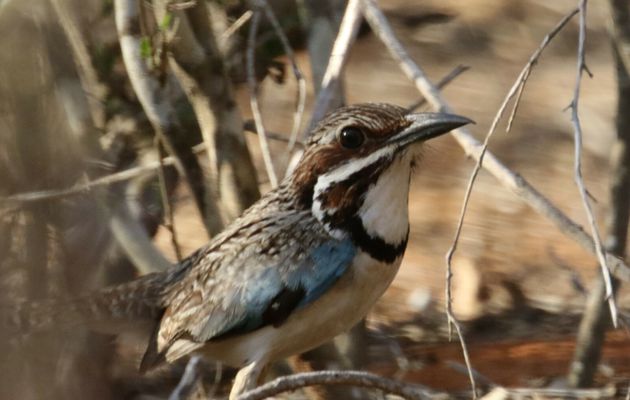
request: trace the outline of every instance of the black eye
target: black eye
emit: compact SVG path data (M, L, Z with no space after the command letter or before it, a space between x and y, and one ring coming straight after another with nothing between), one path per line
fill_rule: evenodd
M348 149L355 149L361 146L365 140L365 137L361 129L354 127L346 127L341 130L339 137L339 141L342 146Z

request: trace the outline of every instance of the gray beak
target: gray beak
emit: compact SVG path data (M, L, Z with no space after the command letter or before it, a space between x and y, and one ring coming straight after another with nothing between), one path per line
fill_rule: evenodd
M391 143L396 143L402 146L418 141L425 141L435 137L439 136L452 130L470 123L475 123L471 119L458 115L443 113L418 113L416 114L409 114L405 117L412 123L408 127L388 140Z

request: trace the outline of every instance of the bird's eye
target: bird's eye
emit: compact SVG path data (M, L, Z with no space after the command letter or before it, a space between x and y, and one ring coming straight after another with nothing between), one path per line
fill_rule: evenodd
M339 141L341 145L345 148L350 149L355 149L361 146L365 140L365 136L361 129L354 127L346 127L341 130L339 137Z

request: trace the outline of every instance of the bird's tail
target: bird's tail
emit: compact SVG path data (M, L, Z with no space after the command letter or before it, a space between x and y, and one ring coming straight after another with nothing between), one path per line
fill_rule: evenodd
M120 333L126 330L138 328L143 324L153 324L160 316L163 310L164 274L150 274L126 283L102 289L94 293L70 299L57 299L27 302L9 306L3 305L0 309L0 322L9 335L21 335L41 331L55 329L66 329L81 326L103 333Z

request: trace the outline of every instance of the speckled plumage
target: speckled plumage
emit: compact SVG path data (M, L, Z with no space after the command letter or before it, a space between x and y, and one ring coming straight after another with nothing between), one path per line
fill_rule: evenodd
M409 227L407 201L414 153L408 145L426 140L469 122L466 118L444 114L409 114L402 108L386 104L361 104L340 109L330 114L316 127L294 172L276 188L265 195L221 233L171 271L147 276L127 284L104 290L66 308L66 319L81 315L85 321L114 320L148 321L153 324L153 333L141 366L145 370L165 361L173 361L193 351L201 351L213 359L238 367L247 365L238 375L231 397L255 384L264 366L269 362L313 348L349 328L364 316L394 278L406 247ZM353 136L344 143L344 135Z

